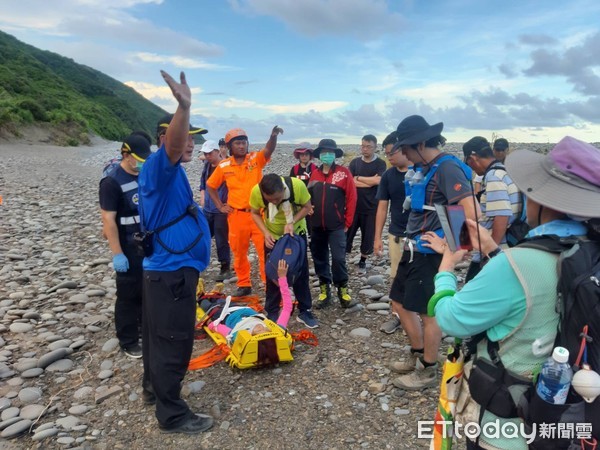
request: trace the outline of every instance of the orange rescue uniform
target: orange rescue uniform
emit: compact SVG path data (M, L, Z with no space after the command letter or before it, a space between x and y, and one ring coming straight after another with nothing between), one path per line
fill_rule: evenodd
M249 201L251 190L262 178L262 170L269 161L265 155L265 149L257 152L248 153L241 164L237 164L233 156L221 161L207 181L207 185L214 189L218 189L224 181L228 189L228 199L227 204L235 210L228 215L229 235L229 244L234 256L234 269L238 278L237 287L251 287L250 272L250 264L248 258L249 245L252 240L259 258L260 275L263 282L265 282L264 236L251 217Z

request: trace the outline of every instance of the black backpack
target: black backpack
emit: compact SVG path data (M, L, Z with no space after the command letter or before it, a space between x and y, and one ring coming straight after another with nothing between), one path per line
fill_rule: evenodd
M555 346L562 346L569 350L570 357L569 361L575 372L581 368L575 364L581 353L582 337L586 339L587 361L592 369L600 374L600 242L573 237L561 238L554 236L543 236L525 240L519 247L534 248L559 254L558 267L558 281L557 285L558 297L557 310L559 314L559 325ZM591 423L594 437L600 441L600 396L593 402L582 405L584 419L579 422ZM581 401L572 389L569 401L574 402Z
M519 217L515 219L511 225L508 228L506 232L506 237L507 243L510 247L514 247L520 242L524 240L527 234L531 228L527 223L526 218L526 210L525 197L521 192L520 194L522 201L522 211Z

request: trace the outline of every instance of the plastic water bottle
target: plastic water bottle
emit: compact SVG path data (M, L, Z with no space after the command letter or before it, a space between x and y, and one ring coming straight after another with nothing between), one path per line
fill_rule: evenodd
M413 185L421 183L424 179L424 176L422 172L422 168L421 167L417 167L416 171L413 177L412 178L412 183Z
M569 357L569 351L562 347L556 347L553 351L552 355L544 364L539 375L536 391L541 398L549 403L556 404L565 404L573 375L570 364L568 363Z
M412 184L412 180L415 174L414 167L415 166L409 166L409 167L406 173L405 174L404 180Z

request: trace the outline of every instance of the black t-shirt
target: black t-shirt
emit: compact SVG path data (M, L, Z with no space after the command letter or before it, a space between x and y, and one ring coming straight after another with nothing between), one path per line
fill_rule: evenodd
M307 186L310 179L311 173L318 169L314 163L310 162L305 169L299 163L293 166L290 171L290 177L295 177L303 181Z
M349 169L353 176L368 177L379 175L383 175L387 168L385 162L377 156L372 162L366 162L360 157L352 160L349 165ZM376 196L377 194L378 186L374 186L369 188L363 188L357 187L357 201L356 214L372 214L376 212L377 204Z
M132 234L140 230L140 222L138 208L139 199L138 190L138 177L127 173L122 167L118 166L107 176L101 180L99 190L99 199L101 210L116 212L116 221L119 232L119 239L122 248L134 245L132 237Z
M390 201L390 209L391 217L389 227L389 233L395 236L404 236L410 211L403 211L403 205L405 198L405 188L404 181L406 172L402 172L393 166L383 174L378 189L376 199Z

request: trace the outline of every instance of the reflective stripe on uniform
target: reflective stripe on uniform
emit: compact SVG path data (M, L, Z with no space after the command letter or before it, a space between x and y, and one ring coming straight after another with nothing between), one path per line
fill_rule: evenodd
M129 225L136 224L140 223L140 216L138 215L134 216L126 217L121 217L120 220L120 224L123 225Z
M122 192L125 193L135 189L138 189L138 185L137 181L132 181L121 185Z

